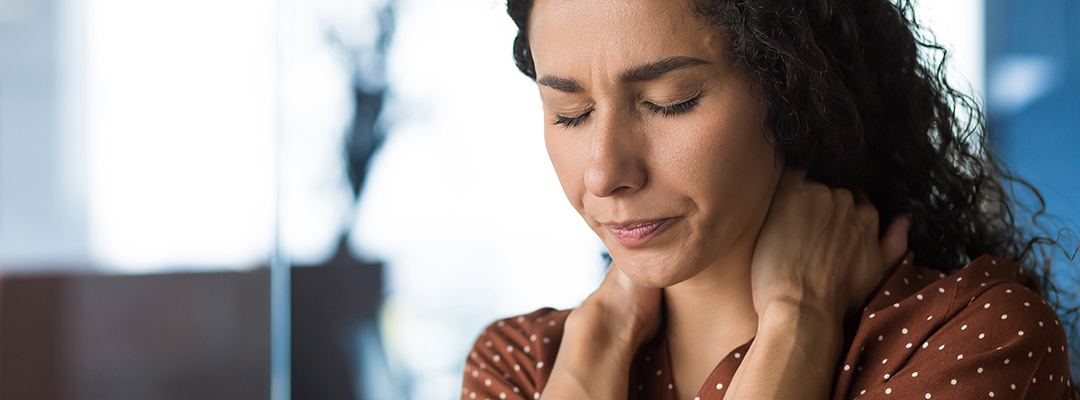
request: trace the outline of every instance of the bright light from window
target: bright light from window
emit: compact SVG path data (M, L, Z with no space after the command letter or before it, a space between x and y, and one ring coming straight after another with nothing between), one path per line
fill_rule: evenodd
M147 272L176 267L244 267L259 264L269 255L273 232L275 113L274 2L250 0L198 0L175 2L120 0L89 0L87 6L87 72L89 200L91 255L104 268L128 272Z

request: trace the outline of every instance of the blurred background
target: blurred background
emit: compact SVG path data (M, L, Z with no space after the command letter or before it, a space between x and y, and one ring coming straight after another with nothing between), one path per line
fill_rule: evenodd
M0 399L457 399L464 356L479 331L494 319L546 307L572 308L599 283L605 265L601 244L566 203L543 147L540 106L534 83L514 69L510 45L516 32L501 0L358 0L264 1L0 0ZM1032 181L1046 197L1048 210L1076 228L1080 213L1080 0L921 0L917 14L949 51L951 81L984 105L992 144L1017 174ZM525 217L533 224L529 231L509 230Z

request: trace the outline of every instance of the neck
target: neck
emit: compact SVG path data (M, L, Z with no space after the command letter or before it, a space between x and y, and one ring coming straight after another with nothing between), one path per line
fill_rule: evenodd
M680 397L691 398L719 362L735 348L745 343L755 336L757 330L758 316L755 310L751 290L751 264L754 240L749 243L737 243L731 248L748 249L730 253L728 257L718 260L693 278L664 289L666 313L666 333L673 375Z

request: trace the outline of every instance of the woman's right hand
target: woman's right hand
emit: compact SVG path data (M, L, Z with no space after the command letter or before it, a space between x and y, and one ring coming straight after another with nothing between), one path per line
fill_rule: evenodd
M630 346L632 351L655 336L660 326L662 319L661 301L662 289L642 286L633 281L613 262L601 284L583 303L568 316L567 329L577 328L576 324L599 324L591 328L600 328L621 343Z
M564 327L564 333L550 378L541 399L600 399L607 400L626 399L630 366L637 348L655 336L661 324L661 289L644 287L635 283L613 263L601 284L577 309L570 312Z

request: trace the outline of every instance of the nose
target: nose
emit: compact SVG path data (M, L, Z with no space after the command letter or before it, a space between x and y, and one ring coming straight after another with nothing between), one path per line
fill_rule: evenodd
M585 185L591 194L598 197L607 197L617 195L630 195L645 186L648 174L646 166L642 156L644 144L642 138L633 131L631 124L622 120L616 116L597 118L591 146L589 160L585 170Z

